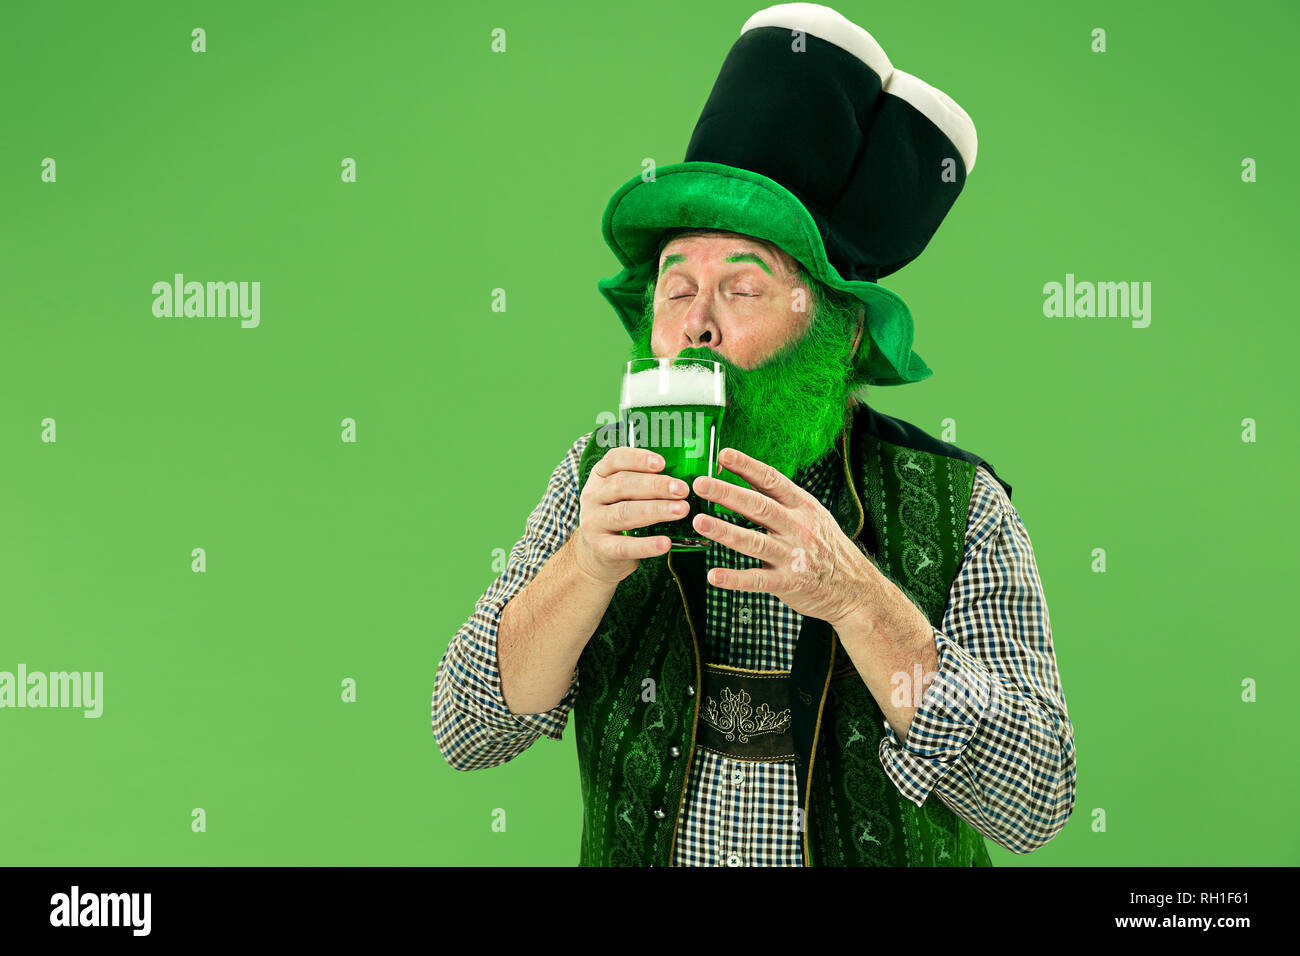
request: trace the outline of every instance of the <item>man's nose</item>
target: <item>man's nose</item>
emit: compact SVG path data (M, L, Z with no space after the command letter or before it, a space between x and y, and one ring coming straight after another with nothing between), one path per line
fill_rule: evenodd
M683 332L693 347L709 346L716 347L720 338L719 329L713 317L707 296L697 294L684 319Z

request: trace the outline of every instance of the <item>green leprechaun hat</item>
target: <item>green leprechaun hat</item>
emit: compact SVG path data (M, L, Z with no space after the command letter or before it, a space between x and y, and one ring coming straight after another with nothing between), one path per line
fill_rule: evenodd
M857 372L866 385L899 385L921 381L934 373L913 349L913 319L903 299L876 282L918 257L955 201L975 163L977 144L975 126L965 111L940 90L894 67L871 34L829 7L809 2L769 6L750 17L730 50L694 130L683 162L658 168L650 179L636 175L615 192L603 213L602 234L624 269L597 284L632 335L642 314L644 288L656 271L657 241L666 230L685 227L725 230L771 241L801 263L815 278L864 302L872 348L859 348Z

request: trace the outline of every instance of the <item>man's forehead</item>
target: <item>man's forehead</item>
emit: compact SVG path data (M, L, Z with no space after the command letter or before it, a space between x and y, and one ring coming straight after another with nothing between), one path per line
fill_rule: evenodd
M754 238L727 232L719 232L700 235L685 235L672 238L662 247L661 258L671 255L675 263L697 257L731 260L741 257L747 258L756 255L766 262L775 262L782 270L789 271L791 265L788 255L774 246ZM700 251L688 249L686 244L696 240L707 240L712 247L707 254L702 255Z

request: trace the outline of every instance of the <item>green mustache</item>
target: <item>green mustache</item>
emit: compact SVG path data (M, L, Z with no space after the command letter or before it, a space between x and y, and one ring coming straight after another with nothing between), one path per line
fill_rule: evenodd
M717 361L725 368L727 407L721 426L722 445L734 447L768 464L790 478L825 455L833 447L843 425L847 398L854 385L848 364L854 327L829 312L816 316L803 337L780 348L754 369L743 369L707 345L682 349L676 357ZM656 357L650 346L651 322L646 322L633 348L633 358ZM744 480L724 470L721 478L746 487Z

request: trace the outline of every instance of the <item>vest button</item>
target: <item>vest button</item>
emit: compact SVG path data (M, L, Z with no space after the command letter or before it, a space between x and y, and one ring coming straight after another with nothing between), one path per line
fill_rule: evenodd
M688 685L686 692L688 696L694 696L695 692L694 686Z
M669 753L672 758L679 758L681 754L681 750L675 746L671 747Z
M654 817L659 820L663 820L665 817L665 813L660 809L655 809L653 812Z

